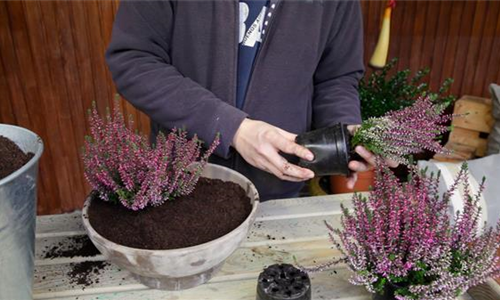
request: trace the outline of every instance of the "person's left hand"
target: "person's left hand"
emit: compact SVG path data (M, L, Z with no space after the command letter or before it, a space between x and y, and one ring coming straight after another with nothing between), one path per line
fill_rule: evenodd
M374 168L376 163L376 158L374 154L361 146L357 146L354 151L361 156L365 161L350 161L348 165L349 169L355 172L348 177L347 186L349 189L353 189L358 177L356 172L362 172L370 170ZM353 135L360 125L348 125L347 130ZM398 166L397 162L390 160L386 160L387 166L394 168Z

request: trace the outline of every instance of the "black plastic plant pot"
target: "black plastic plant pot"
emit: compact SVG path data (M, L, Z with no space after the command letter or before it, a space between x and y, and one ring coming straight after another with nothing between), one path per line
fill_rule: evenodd
M299 162L299 166L312 170L316 176L331 175L343 175L348 176L350 172L348 167L348 163L350 159L350 135L345 124L340 123L335 125L301 134L296 137L296 143L302 145L310 150L314 155L314 161L309 161L301 159Z
M398 287L390 283L389 283L385 285L383 293L377 293L372 295L372 300L394 300L396 299L395 294L395 292Z
M289 264L276 264L268 267L259 275L257 289L257 300L311 300L311 284L308 274L302 271Z

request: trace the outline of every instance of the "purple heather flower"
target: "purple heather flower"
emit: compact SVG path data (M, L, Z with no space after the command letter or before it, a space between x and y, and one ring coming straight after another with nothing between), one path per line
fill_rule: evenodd
M108 112L104 120L99 116L95 105L89 115L89 119L91 136L86 137L83 154L84 174L91 187L98 192L100 198L106 201L116 201L128 208L134 210L139 210L149 206L158 206L170 199L191 193L195 186L209 158L219 143L218 134L211 145L202 154L202 142L195 136L189 140L187 132L175 129L166 136L162 133L159 134L155 147L150 146L146 137L135 133L125 125L124 119L117 102L112 114ZM129 126L133 126L133 122L129 120Z
M444 124L452 118L452 115L442 115L445 106L441 104L436 104L428 97L417 99L413 105L397 111L392 111L381 117L368 119L362 123L361 127L357 130L352 139L352 146L362 145L369 150L378 155L406 165L410 164L408 158L411 154L415 154L427 150L438 153L448 153L448 151L442 147L437 139L443 133L448 131L449 127Z
M370 292L380 292L388 281L403 287L397 290L406 292L396 299L454 299L469 288L483 282L488 278L500 275L500 267L496 253L500 245L500 220L496 227L483 230L482 235L478 233L480 216L479 199L484 188L484 181L476 195L471 194L468 186L467 164L463 165L454 183L444 195L438 195L439 176L431 176L412 168L409 182L402 183L397 179L387 166L381 163L377 166L375 186L367 198L355 193L353 197L353 207L351 211L344 209L341 221L342 229L335 229L327 224L330 237L337 248L345 257L334 262L345 261L354 274L350 281L357 285L364 285ZM463 191L465 207L452 218L448 214L448 207L451 195L460 186Z

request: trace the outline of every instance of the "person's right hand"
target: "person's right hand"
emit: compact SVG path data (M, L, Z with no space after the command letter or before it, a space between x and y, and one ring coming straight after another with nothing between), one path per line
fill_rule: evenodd
M314 174L311 170L300 167L290 163L283 157L279 153L280 151L289 154L295 155L306 160L313 160L314 156L309 150L302 146L295 143L295 139L296 135L288 132L264 122L255 120L245 119L241 124L236 133L233 139L233 146L248 163L257 168L273 174L283 180L300 182L313 178Z

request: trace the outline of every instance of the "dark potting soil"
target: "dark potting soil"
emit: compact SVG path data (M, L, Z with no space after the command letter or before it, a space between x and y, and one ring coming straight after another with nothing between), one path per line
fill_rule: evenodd
M3 136L0 136L0 180L6 177L15 171L19 169L31 159L35 155L32 153L25 153L13 142L9 139Z
M43 253L43 258L48 259L61 258L86 257L90 257L95 256L100 254L99 250L97 249L89 238L90 237L86 236L77 236L69 237L48 249Z
M96 197L89 208L88 215L90 223L97 232L112 241L122 245L135 248L161 250L183 248L201 244L215 239L228 233L240 225L248 216L252 209L251 203L244 190L237 184L214 179L200 178L194 191L189 195L181 197L157 207L148 207L140 211L134 211L127 209L122 206L100 200Z
M84 262L71 264L71 268L67 275L69 279L70 284L79 285L90 286L90 285L99 283L99 276L106 266L109 266L110 264L104 261L86 261Z

